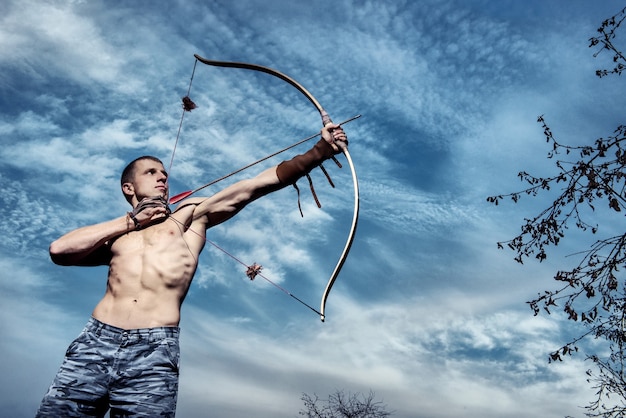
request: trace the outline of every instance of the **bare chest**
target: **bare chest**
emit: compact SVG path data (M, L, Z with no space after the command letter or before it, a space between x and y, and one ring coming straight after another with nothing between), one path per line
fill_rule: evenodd
M180 242L183 238L179 227L171 222L165 221L158 225L153 225L143 230L135 231L130 232L118 238L111 247L112 251L114 255L122 256L126 254L138 252L143 252L164 251Z
M109 273L110 283L120 286L135 285L145 288L166 287L185 287L191 279L197 265L197 255L190 247L185 238L183 226L172 220L167 220L159 224L154 225L142 230L131 232L119 238L111 247L113 256L111 261Z

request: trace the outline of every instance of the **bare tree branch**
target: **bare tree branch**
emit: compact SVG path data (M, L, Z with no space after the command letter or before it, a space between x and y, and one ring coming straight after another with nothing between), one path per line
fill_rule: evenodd
M624 379L626 354L626 281L622 272L626 265L626 227L623 213L626 206L626 125L618 126L610 137L596 139L588 145L578 146L566 145L556 139L544 118L540 116L538 120L542 127L544 136L550 147L547 158L553 161L558 173L548 177L537 177L523 171L517 175L528 187L516 192L488 197L487 201L496 205L505 198L517 203L524 196L536 197L545 192L556 193L556 198L532 219L525 219L519 234L510 240L497 243L498 248L508 248L516 253L514 260L520 263L531 257L541 262L547 258L549 247L558 245L571 227L597 235L600 227L594 220L601 214L612 216L622 233L596 239L585 249L576 254L580 257L577 266L569 270L557 271L553 279L559 284L555 290L546 290L528 303L535 316L543 311L549 315L557 308L563 309L569 320L581 323L585 329L583 333L550 354L549 362L561 361L579 351L579 343L588 337L607 343L596 351L606 350L610 355L591 354L586 357L597 367L598 372L587 371L588 380L596 390L597 398L586 406L586 415L593 417L613 418L626 416L626 383ZM604 21L598 30L599 36L590 38L590 47L600 47L594 56L609 50L613 55L614 68L595 71L598 78L613 74L620 75L626 68L626 59L615 44L618 30L626 18L626 7L614 16Z
M308 418L382 418L391 416L392 413L386 411L387 406L379 401L375 401L375 395L371 390L368 395L357 393L347 393L339 390L329 396L327 400L322 400L315 394L312 396L304 393L300 399L304 402L305 410L300 410L299 414Z

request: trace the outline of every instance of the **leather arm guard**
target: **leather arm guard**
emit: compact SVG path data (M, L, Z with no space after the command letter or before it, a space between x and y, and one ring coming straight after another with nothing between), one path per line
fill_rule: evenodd
M333 157L335 152L330 144L322 138L314 147L305 153L297 156L290 160L284 161L277 166L276 173L279 179L282 184L294 184L300 178L308 174L314 168L321 165L323 161Z
M298 193L298 205L301 215L303 215L299 197L300 193L296 181L305 175L307 177L312 194L318 207L321 208L321 204L318 199L314 189L312 180L309 173L312 169L319 166L325 175L331 186L334 187L333 182L322 164L326 160L332 158L341 169L341 164L335 159L334 155L340 152L335 152L330 144L322 138L314 147L305 153L297 156L290 160L284 161L277 166L276 173L281 184L292 184Z

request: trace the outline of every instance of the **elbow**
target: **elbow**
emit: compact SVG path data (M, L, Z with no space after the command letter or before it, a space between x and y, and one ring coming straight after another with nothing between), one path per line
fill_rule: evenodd
M66 266L70 264L67 255L66 255L62 246L57 240L51 243L49 247L49 254L51 259L54 264Z

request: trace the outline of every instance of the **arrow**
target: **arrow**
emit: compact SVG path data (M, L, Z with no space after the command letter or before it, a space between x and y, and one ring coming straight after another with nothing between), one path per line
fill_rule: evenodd
M301 140L281 150L260 159L241 168L192 190L185 191L174 196L169 199L169 204L175 204L192 195L199 191L219 182L234 175L251 167L299 145L312 139L320 135L320 133L317 133ZM339 126L346 124L361 117L360 113L340 123Z

